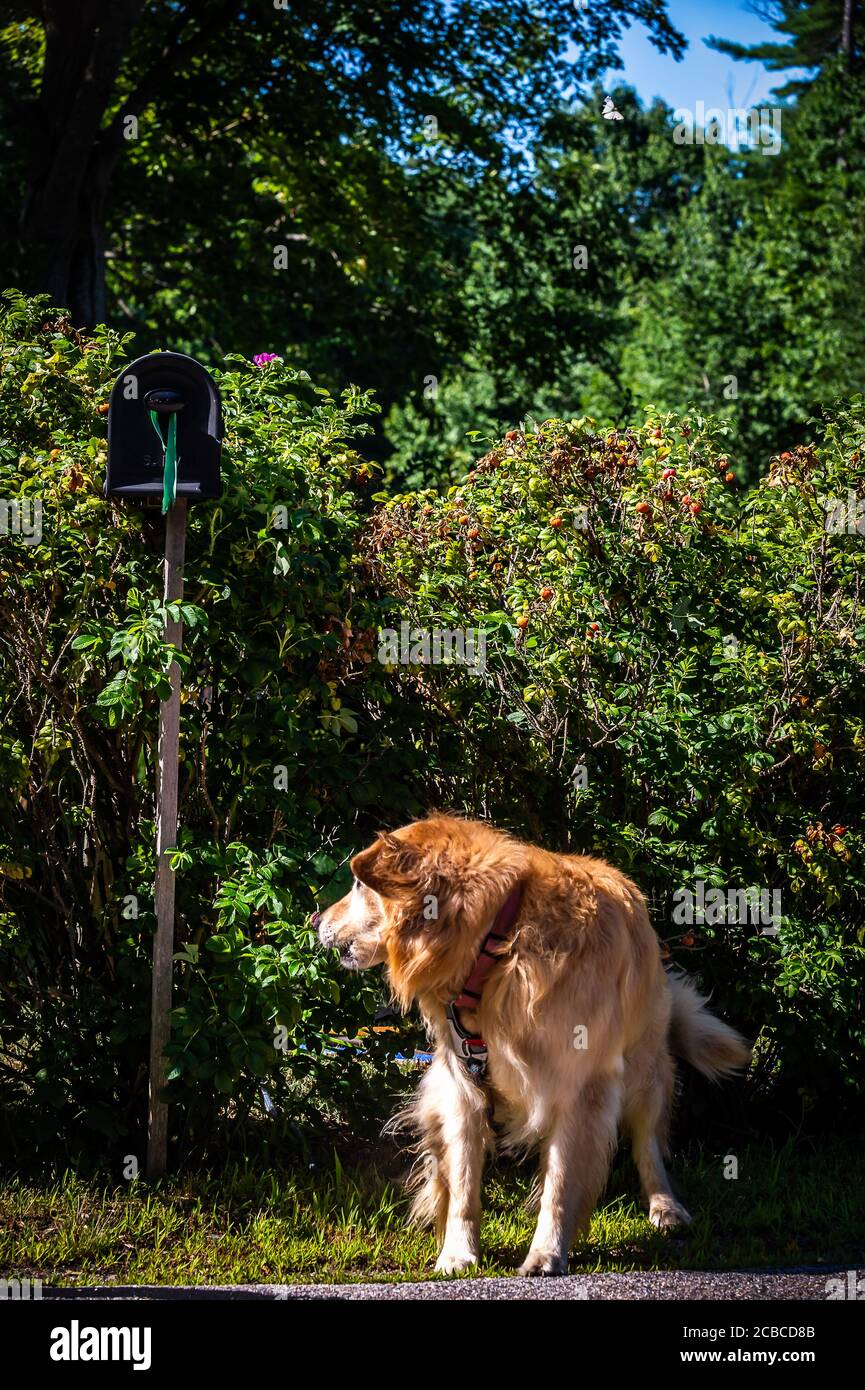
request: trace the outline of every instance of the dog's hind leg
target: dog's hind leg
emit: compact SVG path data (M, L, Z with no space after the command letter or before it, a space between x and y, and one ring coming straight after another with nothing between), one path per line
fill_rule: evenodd
M644 1198L648 1205L650 1222L661 1230L690 1223L691 1217L674 1195L664 1161L668 1147L668 1134L674 1079L673 1065L668 1053L662 1052L655 1061L650 1075L643 1084L627 1091L625 1106L625 1124L631 1136L633 1155L639 1172Z
M606 1181L616 1140L621 1101L621 1079L617 1076L598 1076L589 1081L577 1092L572 1106L556 1115L541 1152L541 1199L537 1225L528 1254L518 1272L525 1276L566 1274L571 1240L587 1230L593 1209Z

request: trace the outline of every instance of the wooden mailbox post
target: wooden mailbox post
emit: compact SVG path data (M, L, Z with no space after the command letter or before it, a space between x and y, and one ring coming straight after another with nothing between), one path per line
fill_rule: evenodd
M162 351L138 359L120 373L112 390L108 421L108 457L105 493L120 500L152 506L161 504L166 518L163 596L165 605L179 603L183 596L183 572L188 504L220 496L221 406L215 383L201 364L182 354ZM147 1177L156 1179L167 1170L168 1108L164 1098L166 1046L170 1038L175 920L175 876L168 857L177 840L180 709L180 670L176 661L170 667L170 693L160 706L156 800L156 866L151 1021L148 1111ZM167 616L163 640L179 651L182 645L182 623Z

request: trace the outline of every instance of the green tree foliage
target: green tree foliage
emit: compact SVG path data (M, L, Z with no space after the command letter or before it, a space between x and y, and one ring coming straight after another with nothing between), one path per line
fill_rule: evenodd
M69 307L75 324L93 324L105 317L104 254L123 260L129 235L152 229L148 247L135 238L134 304L152 312L145 293L180 286L181 314L190 295L212 305L206 285L230 282L239 247L253 275L244 287L252 305L271 258L266 239L280 231L292 240L291 294L302 294L308 259L335 257L339 283L351 287L356 244L376 235L400 241L399 160L430 122L441 135L453 163L471 170L501 163L511 142L534 127L555 93L614 64L622 27L635 17L643 20L660 50L681 53L684 42L669 21L663 0L618 0L584 9L568 0L453 0L390 0L378 6L355 0L217 0L205 7L168 0L86 0L71 7L62 0L16 0L0 51L4 93L0 116L7 138L17 142L21 252L12 275ZM13 241L14 206L6 224L7 245ZM209 332L220 332L219 320L207 315ZM252 255L243 229L253 229ZM207 258L204 276L192 273Z
M766 41L745 45L718 38L707 40L709 46L740 61L759 62L771 71L784 72L794 68L805 69L808 75L790 79L776 91L780 99L800 94L807 90L815 72L830 66L840 49L851 66L862 49L861 25L856 25L857 0L779 0L764 0L759 11L784 38L780 41Z
M587 84L615 65L624 23L641 18L658 46L678 56L683 47L660 4L579 5L553 0L530 9L519 1L369 5L356 0L187 6L161 1L39 6L19 0L0 36L0 138L4 146L0 251L9 282L49 289L77 323L101 319L103 250L108 322L133 331L143 348L159 342L208 356L270 348L337 391L347 379L376 392L383 420L367 451L404 485L454 478L469 465L471 428L495 433L514 421L587 413L606 423L640 422L647 401L669 411L716 411L732 422L746 475L756 477L770 452L807 438L809 418L823 403L856 390L863 345L863 88L859 10L837 0L771 7L783 43L735 55L808 70L779 106L782 152L675 141L675 115L659 102L647 110L627 87L612 90L622 121L603 119L604 92ZM87 63L101 75L89 106L75 99Z

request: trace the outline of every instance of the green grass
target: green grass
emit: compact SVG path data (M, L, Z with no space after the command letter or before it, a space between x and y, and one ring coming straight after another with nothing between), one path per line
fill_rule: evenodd
M435 1251L430 1235L407 1228L402 1190L372 1169L346 1171L335 1159L329 1170L291 1175L233 1169L217 1177L186 1176L150 1189L138 1180L122 1187L103 1187L70 1174L32 1186L19 1176L0 1183L0 1273L67 1285L98 1282L137 1283L331 1282L429 1279ZM686 1268L718 1269L817 1264L859 1265L865 1258L865 1159L860 1148L838 1144L815 1149L789 1144L782 1148L753 1147L739 1154L739 1179L723 1178L723 1156L694 1153L673 1163L682 1197L695 1219L687 1234L659 1234L650 1226L637 1201L634 1175L629 1160L617 1163L603 1204L594 1215L588 1242L574 1249L570 1268L580 1271ZM534 1168L499 1164L488 1171L484 1188L481 1274L512 1274L526 1251L533 1225L526 1204Z

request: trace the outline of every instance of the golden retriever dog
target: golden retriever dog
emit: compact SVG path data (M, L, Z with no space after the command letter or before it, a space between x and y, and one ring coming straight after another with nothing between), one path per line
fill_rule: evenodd
M705 1000L686 979L666 973L642 894L629 879L601 859L548 852L477 821L434 815L379 838L350 861L355 883L348 894L315 919L320 942L339 951L342 965L352 970L384 965L394 996L405 1009L415 1000L434 1041L434 1054L409 1113L426 1160L418 1169L413 1217L435 1227L441 1248L435 1269L452 1274L478 1262L482 1167L495 1142L493 1123L503 1126L503 1146L511 1151L540 1150L539 1216L522 1275L565 1274L572 1240L586 1229L608 1174L620 1127L629 1134L651 1222L663 1229L691 1220L674 1194L665 1166L676 1053L713 1079L746 1065L751 1050L740 1036L708 1011ZM480 1067L466 1055L463 1038L477 1038ZM466 981L475 984L466 1008Z

